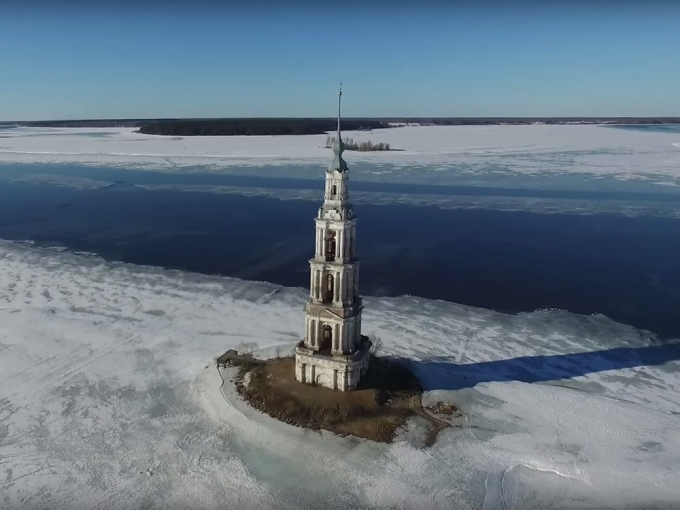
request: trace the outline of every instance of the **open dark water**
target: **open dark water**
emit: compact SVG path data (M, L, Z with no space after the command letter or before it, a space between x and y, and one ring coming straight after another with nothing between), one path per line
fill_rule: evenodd
M657 132L676 133L680 133L680 125L676 124L628 124L626 125L607 125L606 127L618 129L630 130L646 132Z
M594 215L539 214L475 209L468 210L404 205L360 205L354 205L359 218L357 250L362 260L362 293L370 295L413 295L512 312L531 311L541 308L559 308L578 313L603 313L621 322L648 329L664 338L680 338L680 230L680 219ZM290 286L308 287L308 260L312 255L314 238L313 221L322 196L322 169L318 181L203 175L185 175L71 167L69 175L124 182L103 189L82 189L0 180L0 239L31 240L39 244L95 253L107 259L264 281ZM140 189L134 183L173 183L177 180L188 183L270 187L317 187L320 201L288 200L215 193ZM589 194L591 199L636 199L636 193L504 190L514 196L547 197L574 194L575 199ZM437 185L437 193L486 194L489 188L460 187L443 190ZM643 193L645 200L679 201L677 195ZM368 190L374 183L353 182L353 189Z

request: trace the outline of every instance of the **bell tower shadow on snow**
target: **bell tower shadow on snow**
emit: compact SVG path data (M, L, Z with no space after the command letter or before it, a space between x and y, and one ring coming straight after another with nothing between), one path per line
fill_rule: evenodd
M441 390L459 390L473 387L480 383L493 382L516 382L535 383L571 379L576 377L604 371L649 366L658 366L668 362L680 360L680 342L640 347L622 347L596 351L567 354L527 356L483 362L460 364L442 359L416 361L404 358L399 360L412 368L426 391Z

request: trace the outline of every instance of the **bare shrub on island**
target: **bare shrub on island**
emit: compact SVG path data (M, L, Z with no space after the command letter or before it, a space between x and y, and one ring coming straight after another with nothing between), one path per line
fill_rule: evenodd
M373 359L377 358L382 351L383 344L381 338L374 334L369 335L369 340L371 341L370 354L371 358Z
M241 360L240 362L243 374L256 366L258 362L255 358L254 354L258 350L258 346L256 342L241 342L235 347Z
M379 143L375 144L369 140L362 142L356 142L351 138L347 138L344 142L345 149L351 151L367 152L376 151L389 151L393 150L389 143ZM326 148L331 148L335 142L335 137L328 136L326 142Z
M241 355L252 355L257 351L258 347L257 343L253 342L240 342L236 347L237 352Z

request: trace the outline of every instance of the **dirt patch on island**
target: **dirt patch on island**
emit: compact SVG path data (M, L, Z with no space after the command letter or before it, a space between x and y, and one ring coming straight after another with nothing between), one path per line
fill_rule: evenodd
M367 373L356 391L346 392L336 391L321 387L299 383L295 378L295 361L292 357L261 361L242 367L235 383L239 394L255 408L279 420L292 425L318 430L323 429L345 436L350 435L381 442L390 442L394 439L396 432L412 416L421 416L430 423L430 429L425 440L427 447L435 443L438 432L450 424L427 413L422 406L422 388L418 379L405 364L381 358L372 360Z

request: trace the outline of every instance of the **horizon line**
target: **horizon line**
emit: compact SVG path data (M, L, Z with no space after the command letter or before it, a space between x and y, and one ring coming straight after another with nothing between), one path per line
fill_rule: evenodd
M624 119L667 120L671 119L680 121L680 116L673 115L661 116L657 115L595 116L565 116L559 115L543 116L439 116L421 115L423 116L363 116L343 117L344 120L382 120L391 121L410 120L414 121L421 120L544 120L620 120ZM253 119L276 120L335 120L337 117L317 116L239 116L237 117L118 117L84 118L39 119L27 120L0 120L0 124L42 123L47 122L93 122L116 121L124 122L139 121L191 121L214 120L249 120Z

